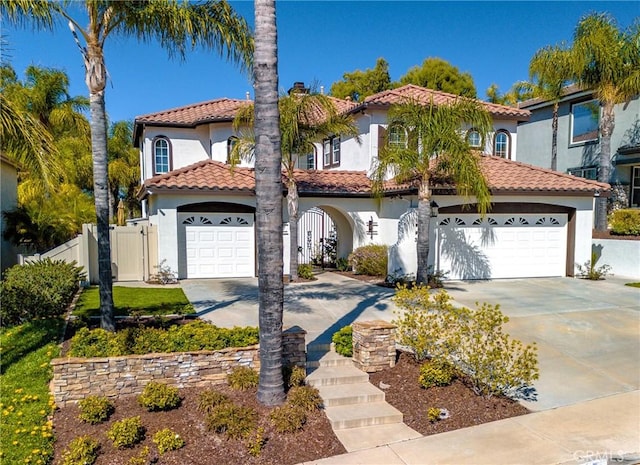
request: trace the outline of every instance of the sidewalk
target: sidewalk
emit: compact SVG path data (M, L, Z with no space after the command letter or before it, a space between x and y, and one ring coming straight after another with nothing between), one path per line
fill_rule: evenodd
M640 463L640 391L634 391L546 411L533 413L477 426L402 442L305 463L302 465L387 465L472 464L476 465L527 464L603 465L621 463L628 465Z

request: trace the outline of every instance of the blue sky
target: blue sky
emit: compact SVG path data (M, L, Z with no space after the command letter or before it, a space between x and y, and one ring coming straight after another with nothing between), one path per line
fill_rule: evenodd
M486 89L495 82L503 93L516 81L527 79L529 59L541 47L571 40L575 26L582 16L591 12L607 12L616 18L620 27L627 27L640 16L640 3L635 1L582 1L558 2L496 1L492 2L430 1L277 1L279 45L279 87L287 90L295 80L324 85L326 90L346 72L374 67L377 57L384 57L389 63L392 80L398 80L410 67L421 64L426 57L440 57L473 76L479 97L484 99ZM244 98L247 91L254 95L249 77L211 52L200 50L190 53L185 62L169 59L166 53L155 44L140 44L133 40L110 37L105 52L110 79L106 94L107 110L111 121L133 118L139 115L221 97ZM9 43L2 52L21 77L29 64L66 70L70 78L72 95L87 95L81 56L66 26L61 24L54 33L3 28L2 34ZM253 1L230 2L237 11L253 25Z

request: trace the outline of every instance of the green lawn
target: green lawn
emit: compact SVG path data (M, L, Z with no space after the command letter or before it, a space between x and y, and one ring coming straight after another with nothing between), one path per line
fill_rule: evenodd
M115 308L115 315L119 316L126 315L153 315L186 314L195 313L193 308L180 288L142 288L113 286L113 296ZM99 316L99 291L97 286L84 289L73 313L80 317Z
M0 463L13 464L45 464L50 462L53 454L53 439L52 424L48 417L52 413L54 406L53 400L50 396L48 384L52 376L50 361L59 355L58 340L62 330L63 321L59 319L51 320L36 320L19 326L2 329L0 333L0 352L2 359L0 381Z
M624 285L632 287L640 288L640 282L634 282L632 283L627 283Z

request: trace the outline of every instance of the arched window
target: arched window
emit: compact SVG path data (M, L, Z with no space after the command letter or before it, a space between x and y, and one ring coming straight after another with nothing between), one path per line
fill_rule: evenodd
M470 146L474 148L481 148L482 146L482 139L481 135L479 131L475 129L470 129L467 133L467 141Z
M510 136L508 132L503 130L496 131L494 138L493 151L493 155L508 159L510 159Z
M231 164L231 160L232 152L234 147L238 141L238 137L232 136L227 139L227 164Z
M168 139L164 137L158 137L153 141L154 173L159 174L166 173L171 171L171 146Z
M407 148L408 135L406 129L398 125L394 125L389 128L389 136L388 140L390 148Z

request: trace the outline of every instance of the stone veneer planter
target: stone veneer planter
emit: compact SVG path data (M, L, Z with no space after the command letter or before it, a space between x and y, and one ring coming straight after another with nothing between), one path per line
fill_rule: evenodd
M259 344L241 348L228 348L216 351L202 351L171 353L160 353L98 358L59 358L52 360L53 376L50 387L56 404L63 406L70 402L75 402L91 395L104 396L115 398L122 395L140 394L149 381L161 382L182 388L193 387L206 387L226 383L226 376L237 366L247 366L259 371ZM298 327L293 327L283 332L283 365L306 366L305 331Z
M353 334L353 361L356 367L368 373L382 371L383 369L395 366L396 356L395 333L396 326L383 320L374 320L372 321L366 321L356 322L352 324Z

